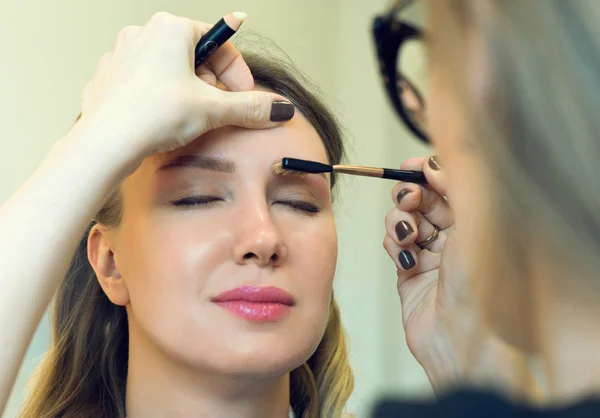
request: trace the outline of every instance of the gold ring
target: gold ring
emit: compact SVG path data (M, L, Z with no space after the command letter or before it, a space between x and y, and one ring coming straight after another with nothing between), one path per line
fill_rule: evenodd
M437 225L433 225L434 229L431 235L425 239L425 240L420 243L416 244L422 249L424 249L430 244L437 239L438 235L439 235L440 229Z

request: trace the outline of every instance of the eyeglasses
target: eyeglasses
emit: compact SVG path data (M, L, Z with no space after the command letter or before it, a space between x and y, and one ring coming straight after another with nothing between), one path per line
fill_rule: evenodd
M415 0L397 0L389 12L384 15L376 17L373 22L373 34L377 50L381 73L384 82L388 97L391 101L397 113L409 129L421 140L426 143L430 143L428 135L425 103L419 90L403 70L406 66L406 60L401 63L402 51L410 41L423 41L423 33L419 28L397 17L400 11Z

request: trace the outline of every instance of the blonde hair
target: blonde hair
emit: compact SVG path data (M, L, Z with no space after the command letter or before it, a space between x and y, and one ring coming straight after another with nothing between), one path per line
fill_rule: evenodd
M30 395L21 414L21 418L80 418L125 417L125 395L128 355L128 326L125 308L112 304L103 292L87 259L87 238L93 222L82 238L65 279L61 284L54 302L53 333L50 350L38 369ZM332 297L326 330L316 351L304 364L290 373L290 404L297 416L310 418L342 416L345 405L353 389L353 375L349 362L338 306ZM321 137L331 164L338 164L344 155L341 131L335 117L317 97L315 87L287 60L272 55L274 50L272 45L269 57L244 52L244 57L254 76L256 84L281 94L291 100L315 128ZM110 197L105 206L96 216L96 221L110 227L118 226L123 215L118 191ZM336 181L332 176L331 187Z
M508 326L523 338L528 334L535 338L536 329L529 309L535 298L530 276L534 255L561 257L564 265L579 269L578 276L596 277L600 268L600 193L598 186L600 175L600 119L596 114L600 104L600 84L597 74L600 64L600 1L446 0L442 2L431 2L428 6L431 59L435 67L440 69L466 120L470 144L482 162L482 172L490 195L485 199L481 217L475 220L479 235L471 258L478 262L471 271L484 288L484 305L511 302L511 309L502 309ZM561 281L562 277L547 277L559 286L570 286L595 294L600 283L596 280ZM473 50L483 53L486 66L482 85L473 86Z

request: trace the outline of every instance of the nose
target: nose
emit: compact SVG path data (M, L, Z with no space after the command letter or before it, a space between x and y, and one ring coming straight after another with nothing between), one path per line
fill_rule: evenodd
M247 210L238 225L239 227L236 242L233 248L233 257L235 262L239 264L255 264L261 267L275 267L281 265L285 260L287 256L287 250L283 242L281 231L279 230L267 208L259 207L254 207L251 215Z

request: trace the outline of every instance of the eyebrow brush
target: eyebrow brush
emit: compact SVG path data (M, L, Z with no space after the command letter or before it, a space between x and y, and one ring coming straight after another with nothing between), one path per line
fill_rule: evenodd
M369 177L373 177L420 184L428 184L425 176L422 171L405 170L347 165L330 165L312 161L290 158L282 158L282 162L274 165L273 170L276 174L282 175L291 174L291 172L316 173L335 173L346 174Z

